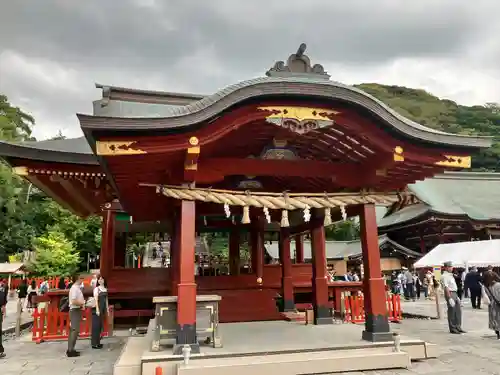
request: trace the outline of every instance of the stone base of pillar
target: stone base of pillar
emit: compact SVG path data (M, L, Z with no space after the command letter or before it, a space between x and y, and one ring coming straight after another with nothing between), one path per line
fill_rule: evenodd
M330 308L327 306L313 306L314 318L314 324L316 325L333 324L333 317L332 317Z
M376 315L366 314L365 329L362 333L362 339L366 341L375 342L384 342L393 341L393 335L390 331L389 323L387 317L382 315Z
M182 355L183 353L182 351L185 345L189 345L191 348L191 354L200 354L200 347L197 339L196 330L196 324L186 324L182 325L177 325L176 332L176 343L173 348L173 355Z

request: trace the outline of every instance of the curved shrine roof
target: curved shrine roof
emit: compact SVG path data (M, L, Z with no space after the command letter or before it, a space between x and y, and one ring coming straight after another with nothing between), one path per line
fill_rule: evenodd
M321 78L310 76L301 76L289 75L283 76L261 77L241 82L230 86L212 95L183 106L169 106L157 112L157 117L148 106L152 104L144 104L144 113L147 117L138 116L123 118L116 116L95 116L78 114L82 130L90 132L100 130L126 130L130 131L163 130L167 132L174 129L187 128L213 118L231 107L249 99L274 96L302 97L306 96L327 99L340 100L363 107L382 120L388 126L407 137L431 143L468 148L482 148L491 147L492 137L457 135L443 132L429 128L410 120L393 110L376 98L357 88Z

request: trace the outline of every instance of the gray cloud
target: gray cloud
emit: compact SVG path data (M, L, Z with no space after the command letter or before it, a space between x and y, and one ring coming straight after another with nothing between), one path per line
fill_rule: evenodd
M302 41L308 42L308 53L315 62L346 71L382 69L398 59L423 60L447 60L473 64L475 69L496 65L496 59L500 54L500 41L495 41L495 16L500 9L495 0L480 0L473 2L462 0L422 0L417 2L354 0L349 2L325 0L256 0L252 2L237 0L131 0L109 1L85 0L4 1L0 25L0 90L37 115L40 135L55 133L54 127L63 128L72 134L78 132L73 113L90 110L90 100L99 94L93 89L93 82L158 89L210 93L228 84L262 73L277 60L286 59ZM482 51L485 59L478 61L476 51Z

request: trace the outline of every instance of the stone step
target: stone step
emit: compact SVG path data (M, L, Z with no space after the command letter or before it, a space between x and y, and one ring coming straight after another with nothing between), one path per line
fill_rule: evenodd
M239 375L270 374L290 375L303 374L344 372L402 368L408 368L410 364L410 358L407 352L393 352L391 348L386 348L370 348L343 350L309 352L302 352L290 354L276 354L264 356L236 356L228 358L192 359L188 365L177 364L177 375L220 375L237 373Z

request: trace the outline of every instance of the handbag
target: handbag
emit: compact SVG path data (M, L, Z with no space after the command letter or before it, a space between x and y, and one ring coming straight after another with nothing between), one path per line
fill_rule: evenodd
M482 285L481 288L481 298L483 303L487 305L488 305L492 302L491 301L488 294L484 285Z
M95 308L96 306L96 301L94 297L89 297L86 302L85 305L86 308Z

